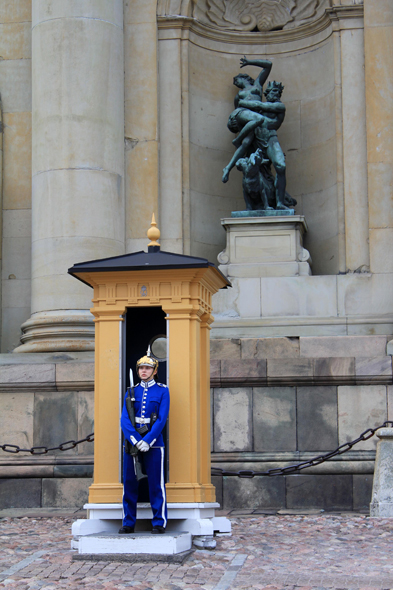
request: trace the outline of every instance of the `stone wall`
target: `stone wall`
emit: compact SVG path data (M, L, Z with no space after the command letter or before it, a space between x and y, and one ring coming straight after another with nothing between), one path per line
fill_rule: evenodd
M0 355L0 444L9 443L25 448L45 446L54 447L65 441L82 439L93 431L94 383L94 355L76 353L57 355ZM94 443L85 443L72 450L51 452L47 454L34 456L24 453L14 455L0 451L0 508L81 506L87 501L88 487L92 482Z
M266 337L313 337L312 346L326 345L331 337L348 336L349 350L357 340L351 340L352 336L393 335L392 304L390 294L393 287L393 273L349 273L342 275L279 277L253 277L239 279L228 276L233 288L220 291L212 297L215 320L212 331L213 338L260 337L261 333ZM373 348L373 339L362 341L367 343L367 356L377 356L384 353L379 346L377 354ZM344 340L339 340L341 349L347 346ZM335 344L330 351L326 356L331 356Z
M0 357L0 441L26 445L52 444L87 434L92 417L93 355L66 352L94 350L94 323L88 310L91 292L66 274L72 263L146 248L145 234L153 211L157 214L163 250L205 256L213 261L226 242L220 219L243 207L240 174L234 169L226 186L221 181L221 172L234 150L226 124L236 92L231 79L239 72L240 57L269 58L273 63L271 78L283 82L287 116L278 134L287 158L288 191L299 201L295 213L304 214L309 228L304 245L311 252L313 276L246 277L213 298L215 321L212 328L213 460L215 465L285 465L352 437L392 413L391 360L385 349L393 334L391 293L393 288L391 181L392 159L392 0L335 1L300 26L271 31L232 30L199 17L193 1L79 0L14 0L0 2L0 88L3 115L2 188L1 192L2 352L10 352L18 345L23 321L24 342L19 355L8 354ZM247 503L247 488L258 505L328 504L339 488L352 506L363 505L372 472L373 447L358 448L335 462L303 475L271 480L222 480L224 505ZM26 503L20 494L31 488L31 502L80 505L94 461L90 449L61 454L22 458L0 452L0 484L4 501ZM256 486L277 486L277 497L257 500ZM235 411L239 426L226 433L225 426ZM311 491L306 500L296 481L309 483ZM33 322L25 322L31 313L40 312ZM248 66L245 71L255 77L257 69ZM333 490L323 498L317 490ZM31 292L32 268L36 279Z
M256 477L252 479L229 477L213 477L213 482L216 486L217 500L225 508L241 507L245 509L276 510L283 509L299 511L307 509L318 509L322 511L356 511L368 512L371 499L373 474L336 474L332 473L325 475L295 475L271 477Z
M232 470L250 469L260 471L298 463L329 451L393 417L392 358L386 355L387 336L316 337L215 339L211 340L212 466ZM62 442L81 439L94 430L93 416L94 359L92 353L0 355L0 444L9 443L29 448L33 446L56 446ZM226 508L274 508L367 509L371 495L376 439L372 437L336 459L304 471L299 475L247 479L213 476L218 501ZM7 454L0 450L0 507L70 506L81 507L86 500L93 471L93 444L85 443L73 450L36 456Z
M34 312L40 313L36 326L24 325L38 351L93 349L92 318L88 312L89 292L66 275L66 268L76 261L146 248L145 232L153 210L157 215L164 250L215 258L226 242L220 219L243 207L240 173L234 169L226 186L221 181L222 168L233 153L232 136L226 125L236 91L231 78L240 71L239 57L270 58L273 63L271 78L283 81L287 116L278 134L287 158L288 191L299 201L295 213L305 215L309 229L304 241L313 258L313 277L301 277L300 281L275 280L273 297L265 296L262 306L276 300L281 304L290 288L297 292L288 305L268 310L283 317L281 329L264 335L292 335L292 315L330 317L318 326L318 336L345 332L334 316L369 316L370 301L373 315L392 315L389 294L393 283L391 248L391 145L392 107L390 77L392 5L389 0L337 1L300 26L274 31L227 30L200 16L192 2L127 1L73 2L15 0L0 3L0 88L4 117L2 264L2 352L10 352L18 345L21 325ZM258 329L260 298L257 292L242 304L252 321L246 336ZM38 184L55 172L74 181L58 180L60 190ZM33 262L31 258L31 204L35 207ZM38 238L53 244L39 259ZM44 273L31 294L31 271ZM238 326L228 326L223 337L239 336ZM63 328L72 325L74 333L66 339ZM224 310L216 297L218 313L232 313L234 309ZM31 67L32 39L35 46L33 76ZM36 188L32 199L32 158ZM112 180L94 184L93 179L106 176ZM258 68L248 67L244 71L255 76ZM52 93L45 92L51 78L53 70ZM43 341L41 329L45 322L47 340ZM53 43L53 52L45 51L47 42ZM51 276L44 264L51 258ZM35 114L32 128L32 87ZM98 87L116 95L95 92ZM63 42L57 44L61 24ZM298 301L305 301L301 311L297 310ZM368 321L371 333L377 322Z
M355 337L295 338L243 338L228 340L219 339L211 341L212 427L212 466L237 471L245 469L259 471L288 466L328 452L357 437L368 428L374 428L393 416L392 360L386 353L387 336L369 337ZM372 438L333 460L303 471L298 475L244 479L229 476L213 478L220 501L225 508L240 506L244 508L280 508L295 509L309 507L331 510L335 509L352 510L367 509L370 500L375 456L376 438Z

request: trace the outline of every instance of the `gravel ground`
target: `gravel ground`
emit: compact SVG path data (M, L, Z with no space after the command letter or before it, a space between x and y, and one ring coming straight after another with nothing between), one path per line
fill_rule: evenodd
M210 551L197 550L182 564L151 562L128 563L72 561L73 553L70 549L72 517L4 517L0 519L0 588L27 590L45 589L49 590L87 588L92 590L132 588L136 590L225 590L229 589L310 590L336 589L393 590L393 574L392 543L393 519L373 519L361 514L341 514L275 515L239 514L232 512L230 516L234 534L230 537L218 537L216 550Z

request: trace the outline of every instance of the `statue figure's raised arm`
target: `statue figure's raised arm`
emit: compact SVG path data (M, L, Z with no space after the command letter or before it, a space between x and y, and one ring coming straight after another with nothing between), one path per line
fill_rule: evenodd
M268 60L259 59L251 60L245 56L240 59L240 67L242 68L249 65L256 66L262 68L262 70L255 81L255 85L260 87L262 93L262 88L268 77L272 68L272 62Z

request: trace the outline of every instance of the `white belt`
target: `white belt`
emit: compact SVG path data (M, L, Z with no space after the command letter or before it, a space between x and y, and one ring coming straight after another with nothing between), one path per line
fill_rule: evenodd
M136 417L135 420L136 423L139 424L149 424L150 422L150 418L142 418Z

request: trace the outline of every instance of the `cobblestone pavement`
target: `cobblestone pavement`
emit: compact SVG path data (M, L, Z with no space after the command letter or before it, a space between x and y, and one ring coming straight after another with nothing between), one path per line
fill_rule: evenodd
M27 590L47 590L88 588L92 590L106 590L132 588L136 590L226 590L230 589L303 590L345 589L382 590L393 589L393 570L392 545L393 519L371 519L364 515L347 514L269 515L252 514L239 516L232 512L233 535L229 537L218 537L216 550L210 551L197 550L182 564L150 562L126 563L73 561L70 547L72 518L5 517L0 519L0 588Z

